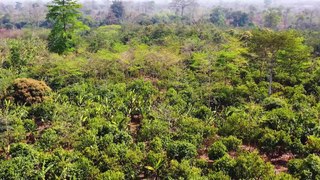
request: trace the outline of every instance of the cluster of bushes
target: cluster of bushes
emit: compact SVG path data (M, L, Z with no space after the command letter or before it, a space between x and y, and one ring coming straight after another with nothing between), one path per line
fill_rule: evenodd
M139 178L174 179L319 179L320 130L319 125L319 85L318 81L319 67L316 58L306 62L303 66L310 68L310 74L296 73L293 80L282 74L288 71L282 63L276 70L277 74L272 85L274 91L272 95L268 96L268 73L264 68L264 62L256 61L257 57L247 44L253 34L236 29L224 31L207 24L189 25L174 24L170 25L148 24L99 27L84 35L78 48L77 52L61 55L49 53L43 48L44 41L39 38L11 39L2 40L0 55L3 59L0 70L0 139L0 179L135 179ZM276 174L273 165L260 156L264 154L269 158L278 157L288 153L293 154L295 158L288 163L288 172ZM281 64L292 50L288 52L282 51L277 56ZM256 151L248 152L242 145L249 145Z

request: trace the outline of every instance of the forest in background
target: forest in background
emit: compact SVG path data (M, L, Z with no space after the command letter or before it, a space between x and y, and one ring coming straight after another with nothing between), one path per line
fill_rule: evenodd
M210 14L214 14L219 17L224 19L224 24L240 27L249 26L259 26L272 27L276 26L279 29L286 29L291 28L303 30L308 29L319 29L320 19L319 11L320 3L316 0L289 0L254 0L250 1L238 0L225 0L203 1L196 0L158 1L147 0L143 1L121 1L126 14L121 18L121 22L130 23L141 23L150 24L159 23L159 21L170 22L183 18L184 23L192 24L210 19ZM46 28L50 27L50 23L46 19L48 0L34 0L18 1L0 1L0 27L8 29L34 28L41 27ZM84 23L92 27L117 23L118 19L110 8L113 3L111 0L84 0L80 1L82 5L81 12L83 13L82 20ZM244 21L244 24L232 24L234 20Z
M166 2L152 1L94 1L54 0L50 2L36 1L0 2L0 179L108 179L112 180L131 179L206 179L210 180L247 179L320 179L320 29L319 3L315 1L292 2L265 0L260 2L228 1L220 0L211 4L193 0L174 0Z

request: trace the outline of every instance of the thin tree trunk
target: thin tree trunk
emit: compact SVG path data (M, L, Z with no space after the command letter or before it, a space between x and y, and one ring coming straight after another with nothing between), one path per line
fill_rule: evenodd
M185 7L182 7L181 10L181 15L183 18L184 14L184 11Z
M63 22L64 20L63 24L64 32L66 32L66 23L65 12L63 12ZM63 8L65 5L65 0L63 0Z
M272 68L270 68L269 73L269 82L268 95L271 96L272 94L272 88L273 76L273 72Z
M273 71L275 59L274 61L273 57L270 63L269 70L269 82L268 95L271 96L273 92L272 90L273 76L274 71Z

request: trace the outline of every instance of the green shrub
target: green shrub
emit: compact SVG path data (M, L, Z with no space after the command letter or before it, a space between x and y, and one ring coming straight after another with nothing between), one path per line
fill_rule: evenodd
M134 115L142 115L149 112L154 99L153 98L153 97L157 92L156 88L154 87L150 81L138 80L136 80L127 85L127 105L129 113L133 116Z
M0 77L1 81L0 86L0 99L3 99L7 92L6 92L8 88L13 83L14 79L16 79L16 75L17 76L13 71L1 68L0 69Z
M251 114L247 113L242 109L235 108L233 109L230 108L230 110L226 110L226 119L224 119L220 123L218 120L219 126L218 133L223 136L228 136L232 135L237 137L241 139L246 142L251 142L256 140L256 136L257 136L259 132L258 129L258 121L255 119L249 120L252 119Z
M254 152L255 153L246 153L242 154L236 159L236 163L233 169L232 178L237 179L273 179L274 177L274 167L269 163L265 163L263 159L260 157L258 153Z
M259 140L259 147L261 150L269 155L276 155L281 154L285 152L290 149L292 142L290 137L286 132L282 131L276 131L267 129Z
M146 165L145 167L148 171L149 176L155 176L153 175L160 176L165 176L164 170L165 171L167 167L166 156L166 154L162 152L163 153L156 153L152 151L150 151L147 156L145 161Z
M150 149L156 152L160 152L163 148L163 144L162 140L158 137L155 137L155 138L151 140L150 145Z
M111 49L111 48L116 42L120 40L119 37L119 30L122 28L118 25L111 25L109 26L101 26L90 33L87 39L88 43L89 43L88 50L88 51L92 52L96 52L102 49Z
M206 106L201 106L198 108L199 107L195 107L195 110L193 112L193 116L199 119L206 120L212 116L213 114L211 110L211 109Z
M8 47L3 47L5 48L9 48L7 49L8 53L8 57L7 61L4 61L5 67L6 68L11 68L17 71L17 72L21 72L27 70L27 66L37 59L40 55L44 55L44 53L46 53L45 41L40 40L39 38L35 38L33 35L32 37L15 39L15 38L11 39L11 38L6 40Z
M211 105L213 109L222 109L226 107L235 105L239 103L239 100L234 91L234 89L232 86L220 85L214 89L214 92L212 96L214 99L212 104Z
M139 139L143 141L150 140L154 139L155 137L164 138L168 136L169 136L169 125L167 122L156 119L154 120L143 120L142 126L139 132Z
M286 102L282 99L274 97L267 97L267 99L266 97L262 103L265 110L270 111L274 109L281 108L287 107L286 106Z
M0 179L6 179L10 180L21 179L37 179L37 173L38 173L35 168L37 165L35 161L32 157L28 156L27 157L21 156L20 156L10 159L11 160L0 161Z
M10 150L10 154L12 158L21 156L22 157L31 156L35 156L37 155L35 150L32 148L34 147L27 144L21 143L15 143L17 144L12 144Z
M238 150L240 145L242 144L242 140L241 140L234 136L228 136L230 137L222 138L221 140L223 144L227 147L228 151L236 151Z
M283 173L285 172L278 174L277 174L275 178L275 180L298 180L298 179L287 173Z
M178 92L173 88L169 88L167 92L166 93L166 97L165 95L167 102L168 100L168 104L174 107L176 108L174 109L179 109L184 110L185 106L186 108L187 103L188 102L184 101L180 94L178 94Z
M292 139L294 140L292 141L290 149L292 153L302 156L306 154L307 153L308 153L306 146L301 142L300 138L294 138L296 139Z
M231 180L231 177L226 174L224 174L224 173L220 171L221 172L210 173L208 176L208 180Z
M42 163L43 167L39 166L42 168L42 171L47 171L42 178L46 179L47 177L55 179L57 177L58 177L62 179L92 179L98 175L99 171L96 167L95 168L93 162L87 158L83 156L79 152L75 151L66 150L61 148L58 148L53 151L49 153L46 153L44 157L43 156L44 160Z
M288 171L289 173L294 175L297 174L295 175L299 174L302 168L303 164L303 160L301 159L293 159L289 161L287 165L288 167Z
M264 127L267 127L274 130L278 131L282 130L288 132L292 131L290 130L296 128L296 119L297 119L294 112L290 109L286 108L279 108L271 111L267 112L264 118L264 121L260 124Z
M222 157L226 154L227 154L227 147L220 141L218 141L214 143L210 146L208 153L209 159L213 160L218 159Z
M32 132L36 130L37 126L34 120L30 119L26 119L22 122L24 123L24 127L27 132Z
M312 154L309 155L309 156L304 159L294 159L288 162L288 171L296 177L300 179L320 179L320 157L316 155Z
M49 58L49 61L33 67L29 69L31 69L30 76L36 79L46 79L47 84L55 91L65 87L68 86L84 81L84 73L81 67L85 67L88 62L87 60L83 60L79 58L80 59L73 60L72 61L73 57L67 57L68 59L65 57L60 56L51 54Z
M174 138L178 139L181 141L187 141L197 146L198 146L202 143L204 139L210 137L214 135L216 131L216 129L213 125L209 125L205 122L196 118L182 117L184 118L179 118L176 123L176 131L174 134Z
M39 104L32 105L30 110L29 113L29 117L38 121L52 121L54 115L55 105L51 102L46 101L46 102Z
M187 142L179 141L174 141L168 144L167 151L168 155L171 159L175 159L179 161L180 161L183 159L189 159L194 157L197 155L197 151L196 147L192 144Z
M315 136L309 136L307 142L306 147L311 153L315 153L320 154L320 138L319 138Z
M119 154L120 156L120 160L123 165L126 176L131 177L135 177L139 175L142 168L143 168L142 164L144 159L145 159L145 155L140 149L134 148L136 149L127 149L123 156L121 151Z
M71 86L69 86L62 88L59 92L60 95L65 95L70 99L67 99L71 102L75 102L74 103L79 106L83 106L85 104L83 103L87 101L90 99L94 99L93 95L96 91L95 87L94 86L91 82L87 82L85 83L76 83Z
M93 162L87 158L85 157L79 157L73 164L73 177L76 179L94 179L99 172L99 169L96 167L95 167Z
M88 130L86 131L81 129L79 132L78 140L77 145L77 149L81 151L85 151L83 150L88 147L95 147L97 144L98 138L97 140L96 132L92 131L93 130ZM104 138L106 137L102 136L100 140L100 141L102 148L104 144L102 143L106 143L106 140L108 140L109 140L110 137L107 139ZM111 138L113 142L113 135Z
M114 171L110 170L108 171L107 171L98 176L98 179L101 180L123 180L125 179L125 175L124 173L119 171Z
M59 137L55 130L51 129L49 129L47 130L42 134L40 139L37 141L39 142L37 142L41 149L42 148L44 150L51 150L58 146L59 141Z
M233 159L227 154L224 155L224 156L220 158L215 161L214 160L213 167L214 171L217 172L222 172L226 174L231 174L234 167L236 163L237 162Z
M203 179L203 177L201 177L201 169L198 168L193 166L192 165L189 160L182 160L182 161L180 164L179 162L175 160L171 160L169 164L168 173L166 176L166 178L173 179Z
M119 131L115 134L114 135L114 143L120 143L118 144L123 143L128 144L132 142L132 138L130 134L128 132L124 131Z

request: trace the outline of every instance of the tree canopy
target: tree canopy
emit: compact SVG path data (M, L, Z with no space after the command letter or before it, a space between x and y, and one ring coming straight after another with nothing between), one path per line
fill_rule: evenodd
M83 30L89 29L78 19L81 15L78 9L82 6L76 2L78 1L72 0L53 0L51 4L48 5L48 11L47 18L52 24L52 28L48 38L48 47L50 51L61 54L65 52L74 51L76 44L75 39L76 41L76 35Z

